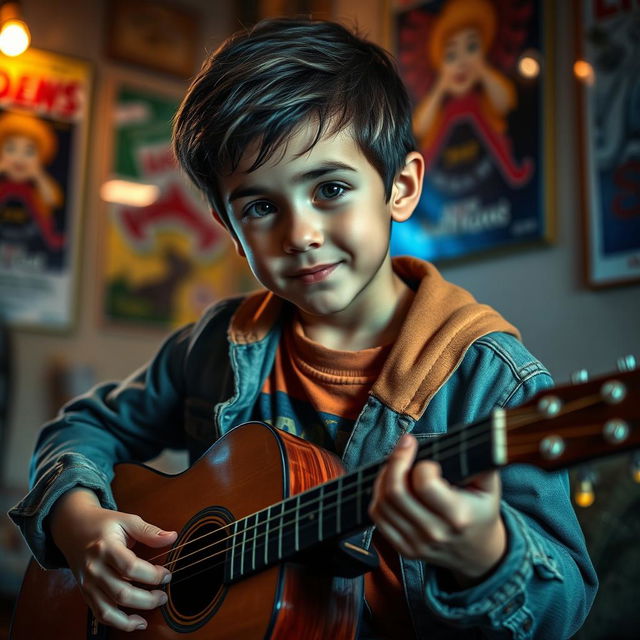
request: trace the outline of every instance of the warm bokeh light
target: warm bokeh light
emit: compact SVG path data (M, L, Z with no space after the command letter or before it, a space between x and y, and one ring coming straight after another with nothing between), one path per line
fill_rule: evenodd
M160 191L158 186L154 185L144 184L114 179L109 180L102 184L100 191L100 196L104 201L112 203L138 207L143 207L151 205L157 200Z
M595 74L592 65L586 61L582 60L577 60L574 64L573 70L575 75L577 79L589 85L593 85L595 81Z
M592 486L590 482L581 482L578 488L574 494L574 500L577 505L584 508L591 506L595 500L595 495Z
M534 78L538 76L540 72L540 63L533 56L526 55L519 59L518 68L519 72L523 77L530 78Z
M9 20L2 25L0 32L0 51L6 55L14 57L19 55L25 51L29 46L30 42L30 35L29 30L25 23L20 20Z

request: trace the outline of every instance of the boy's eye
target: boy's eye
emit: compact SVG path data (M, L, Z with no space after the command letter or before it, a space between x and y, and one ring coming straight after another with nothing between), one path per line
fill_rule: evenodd
M271 213L275 212L275 206L271 203L267 201L258 201L251 204L246 208L244 212L244 216L252 217L257 218L263 217Z
M339 197L346 191L346 187L338 183L332 183L325 183L319 186L317 192L318 198L329 200L334 199Z

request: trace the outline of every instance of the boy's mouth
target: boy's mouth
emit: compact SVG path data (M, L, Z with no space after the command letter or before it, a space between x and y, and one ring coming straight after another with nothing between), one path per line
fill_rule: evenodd
M296 279L306 284L316 283L325 280L337 268L340 263L335 263L318 265L295 271L289 277Z

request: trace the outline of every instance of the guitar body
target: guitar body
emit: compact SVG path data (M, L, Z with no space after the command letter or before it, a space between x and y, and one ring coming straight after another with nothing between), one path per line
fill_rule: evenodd
M151 612L139 612L149 621L146 631L128 633L96 626L69 570L44 571L32 560L25 577L15 612L10 637L14 640L83 640L92 638L164 640L184 638L203 640L236 640L265 638L350 639L355 637L362 596L362 580L336 577L302 564L286 563L270 567L236 582L224 583L222 570L201 573L193 579L180 581L178 570L167 588L169 603ZM249 423L234 429L214 444L202 458L182 474L170 477L139 464L117 464L113 488L119 510L140 515L146 521L167 530L177 530L180 535L174 547L216 532L220 526L249 515L345 473L337 457L305 441L260 423ZM153 563L166 564L177 551L156 550L140 546L134 549L141 558L152 558L163 552ZM186 566L191 560L183 558L175 567Z

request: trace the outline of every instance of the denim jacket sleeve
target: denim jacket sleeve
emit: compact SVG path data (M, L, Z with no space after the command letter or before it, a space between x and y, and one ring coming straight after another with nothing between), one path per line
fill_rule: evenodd
M47 534L46 519L54 503L63 493L78 485L95 491L104 507L114 509L115 505L110 488L115 463L127 460L146 461L156 456L165 448L181 448L184 444L184 433L182 429L182 412L184 377L184 363L192 327L186 327L172 334L163 344L152 361L119 384L105 383L68 403L56 418L42 428L31 463L30 474L31 492L8 513L20 528L35 558L44 568L56 568L65 565L64 559Z
M528 465L511 465L502 470L502 495L501 512L508 536L508 548L503 560L484 582L466 590L448 592L442 589L438 569L427 567L425 577L427 604L436 615L454 626L479 628L484 637L496 639L570 638L582 624L592 603L597 587L597 578L586 549L585 541L570 500L567 472L549 473ZM492 400L493 406L512 407L520 405L539 391L553 385L551 378L536 360L512 357L512 344L505 350L500 334L482 339L484 349L494 352L490 357L503 359L511 381L505 386L502 376L489 381L493 390L501 389L500 396Z

